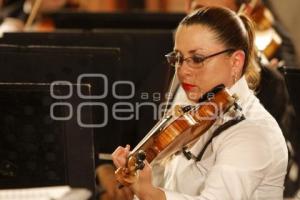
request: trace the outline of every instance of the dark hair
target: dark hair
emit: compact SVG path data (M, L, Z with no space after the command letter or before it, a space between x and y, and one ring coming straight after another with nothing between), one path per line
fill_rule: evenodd
M247 16L243 15L238 15L233 11L229 9L221 7L204 7L193 12L187 16L180 22L179 26L200 25L206 26L216 34L216 39L223 43L227 48L239 50L243 50L245 53L245 60L243 69L242 74L245 74L246 78L251 89L255 89L259 83L260 79L259 71L255 65L255 62L253 58L254 54L254 34L253 25L251 21Z
M180 26L198 25L202 25L206 26L216 34L216 38L221 42L228 48L239 50L243 50L245 53L245 62L243 72L244 73L252 57L253 53L253 45L254 35L252 26L250 20L245 16L239 16L234 12L228 9L219 7L203 7L187 16L180 22Z

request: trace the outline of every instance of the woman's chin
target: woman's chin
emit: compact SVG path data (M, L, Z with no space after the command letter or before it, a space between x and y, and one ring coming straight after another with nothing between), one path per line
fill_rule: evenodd
M198 102L201 96L200 94L193 92L186 92L186 95L188 99L189 100L193 102Z

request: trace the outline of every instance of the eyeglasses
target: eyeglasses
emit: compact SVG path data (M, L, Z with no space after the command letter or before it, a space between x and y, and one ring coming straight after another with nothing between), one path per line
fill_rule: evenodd
M227 49L213 54L208 56L204 56L197 54L195 54L189 57L185 58L180 54L176 52L173 52L169 53L166 55L165 56L169 65L174 67L178 67L182 65L184 61L192 68L199 68L203 67L203 62L209 58L211 58L224 53L236 51L235 50L235 49L230 48L232 49Z

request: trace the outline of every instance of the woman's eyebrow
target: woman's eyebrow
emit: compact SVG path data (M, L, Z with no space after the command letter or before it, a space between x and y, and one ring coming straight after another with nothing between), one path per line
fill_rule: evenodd
M203 49L201 48L196 48L198 49L194 49L187 51L191 54L193 54L200 50L203 51ZM201 53L200 51L199 53Z
M195 54L197 51L202 50L204 49L200 48L197 48L195 49L189 50L188 53L191 54ZM173 51L176 53L183 53L178 49L174 48ZM199 53L201 53L200 51Z

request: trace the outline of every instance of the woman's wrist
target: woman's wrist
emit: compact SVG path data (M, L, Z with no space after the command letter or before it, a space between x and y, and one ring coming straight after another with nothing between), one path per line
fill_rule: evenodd
M162 191L162 190L151 185L150 187L146 188L145 189L139 196L138 194L139 199L142 200L166 200L166 197L164 191Z

